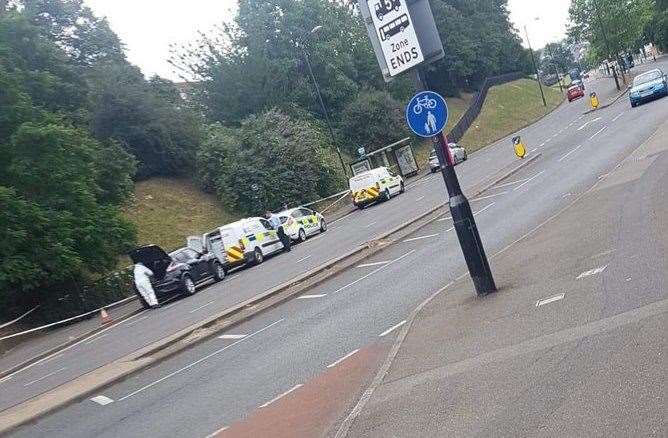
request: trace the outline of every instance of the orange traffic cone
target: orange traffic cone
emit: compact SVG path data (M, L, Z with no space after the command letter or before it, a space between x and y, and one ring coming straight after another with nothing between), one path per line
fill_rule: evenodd
M100 312L101 321L102 325L112 322L112 318L111 317L106 310L106 309L102 308Z

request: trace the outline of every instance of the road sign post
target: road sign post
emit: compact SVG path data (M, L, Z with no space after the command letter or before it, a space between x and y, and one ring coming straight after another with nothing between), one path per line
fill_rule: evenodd
M447 105L441 96L429 90L426 78L419 68L444 57L443 47L428 0L359 0L358 5L384 79L389 82L397 75L408 70L418 71L418 86L420 90L409 104L406 110L407 121L413 132L422 137L432 138L441 166L444 181L449 195L451 215L464 256L478 295L484 295L496 291L496 287L469 202L462 192L454 167L454 163L446 137L443 131L447 123L448 114Z

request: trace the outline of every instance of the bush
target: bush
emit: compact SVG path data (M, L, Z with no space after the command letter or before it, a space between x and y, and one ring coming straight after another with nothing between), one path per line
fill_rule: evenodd
M223 203L238 212L249 215L260 215L267 209L276 210L285 204L296 205L332 194L343 185L343 178L338 168L335 156L330 149L322 132L306 121L293 119L278 110L271 110L262 114L248 117L238 129L224 128L218 125L212 126L197 156L199 178L204 188L216 192Z

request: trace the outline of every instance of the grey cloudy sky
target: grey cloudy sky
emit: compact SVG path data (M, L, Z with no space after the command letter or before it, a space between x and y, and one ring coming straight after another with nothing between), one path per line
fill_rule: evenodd
M191 0L187 1L165 0L84 0L98 16L107 16L113 29L125 43L130 61L140 66L145 74L149 76L155 74L172 79L176 79L167 61L170 44L181 44L196 39L197 31L206 31L216 24L225 21L229 21L234 15L237 0ZM548 42L557 40L563 37L565 33L570 0L509 0L512 20L519 30L527 25L534 48L542 47Z

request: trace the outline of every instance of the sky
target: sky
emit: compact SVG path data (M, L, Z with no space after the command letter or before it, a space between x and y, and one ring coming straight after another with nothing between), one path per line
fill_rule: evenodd
M179 80L171 66L166 62L170 55L170 44L180 45L196 40L198 31L207 31L219 23L232 20L236 9L236 0L190 0L186 1L168 0L84 0L98 16L106 16L112 28L125 44L129 61L139 66L146 76L158 75L174 80ZM542 48L547 42L557 41L565 36L570 0L509 0L511 19L517 28L522 30L521 34L524 41L524 26L527 25L533 48Z

